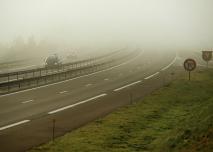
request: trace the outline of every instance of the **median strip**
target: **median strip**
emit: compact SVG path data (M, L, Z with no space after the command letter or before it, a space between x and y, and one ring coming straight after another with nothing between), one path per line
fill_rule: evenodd
M106 96L107 94L104 93L99 95L85 100L74 104L63 107L53 111L47 113L49 114L53 114L67 109L72 108L85 103L99 98Z
M0 131L13 127L26 123L30 122L30 120L25 120L12 124L8 125L0 128Z
M126 88L134 85L142 82L141 80L134 82L130 84L128 84L122 87L118 88L114 90L116 92Z
M156 73L149 76L143 79L147 80L159 74L161 72L156 72Z

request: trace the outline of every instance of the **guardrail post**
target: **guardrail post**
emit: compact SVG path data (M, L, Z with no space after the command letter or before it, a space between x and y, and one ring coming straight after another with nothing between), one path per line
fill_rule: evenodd
M7 90L9 93L10 91L10 87L8 83Z
M65 72L65 80L67 77L67 72Z
M10 76L9 73L7 77L9 83L10 80Z
M27 73L25 73L24 76L24 78L27 78Z
M31 86L31 81L29 79L28 84L28 86Z
M47 75L47 68L45 68L45 72L46 74L44 75Z

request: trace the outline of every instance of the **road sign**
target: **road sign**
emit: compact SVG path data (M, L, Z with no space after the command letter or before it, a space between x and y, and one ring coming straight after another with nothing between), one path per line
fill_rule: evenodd
M184 66L185 70L189 71L193 71L196 67L196 61L193 59L186 59L184 63Z
M202 51L202 56L203 60L207 61L207 62L211 60L212 58L212 51Z
M189 81L191 78L191 71L195 70L196 66L196 61L193 59L186 59L184 63L184 66L185 70L189 72Z
M203 60L207 62L207 69L208 67L208 63L212 58L212 51L202 51L202 56Z

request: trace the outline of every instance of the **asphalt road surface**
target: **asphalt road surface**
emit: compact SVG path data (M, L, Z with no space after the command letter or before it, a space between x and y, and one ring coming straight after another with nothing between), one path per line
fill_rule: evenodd
M18 151L24 151L32 147L47 141L51 140L52 130L52 120L56 119L56 136L62 135L67 132L84 124L105 115L119 107L130 103L140 98L169 81L178 70L174 65L177 64L178 55L173 52L156 52L151 54L150 51L145 52L141 51L140 55L131 58L121 64L109 69L58 83L46 86L1 96L0 97L0 143L1 151L9 152Z

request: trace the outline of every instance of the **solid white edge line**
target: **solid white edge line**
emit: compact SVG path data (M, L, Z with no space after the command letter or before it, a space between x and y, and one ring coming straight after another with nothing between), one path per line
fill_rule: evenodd
M98 95L94 97L87 99L77 103L63 107L52 111L48 112L48 114L53 114L67 109L72 108L87 102L97 99L103 97L107 95L108 94L104 93L99 95Z
M13 127L26 123L30 122L30 120L24 120L22 121L8 125L0 128L0 131Z
M156 73L149 76L143 79L147 80L159 74L161 72L156 72Z
M145 52L143 50L140 54L135 57L131 59L126 62L124 62L118 65L111 67L110 68L99 71L85 75L84 75L70 79L54 83L46 85L45 85L38 87L33 88L24 90L11 93L3 95L0 96L0 98L3 97L11 95L20 93L29 91L34 90L36 90L40 88L44 88L46 87L55 85L63 83L74 80L84 77L86 77L99 73L106 71L108 71L121 66L130 63L128 62L132 62L136 58L140 56Z
M141 80L134 82L130 84L128 84L119 88L118 88L114 90L112 90L116 92L126 88L134 85L142 82Z
M177 55L170 64L165 67L160 70L163 71L164 71L174 64L177 58Z

